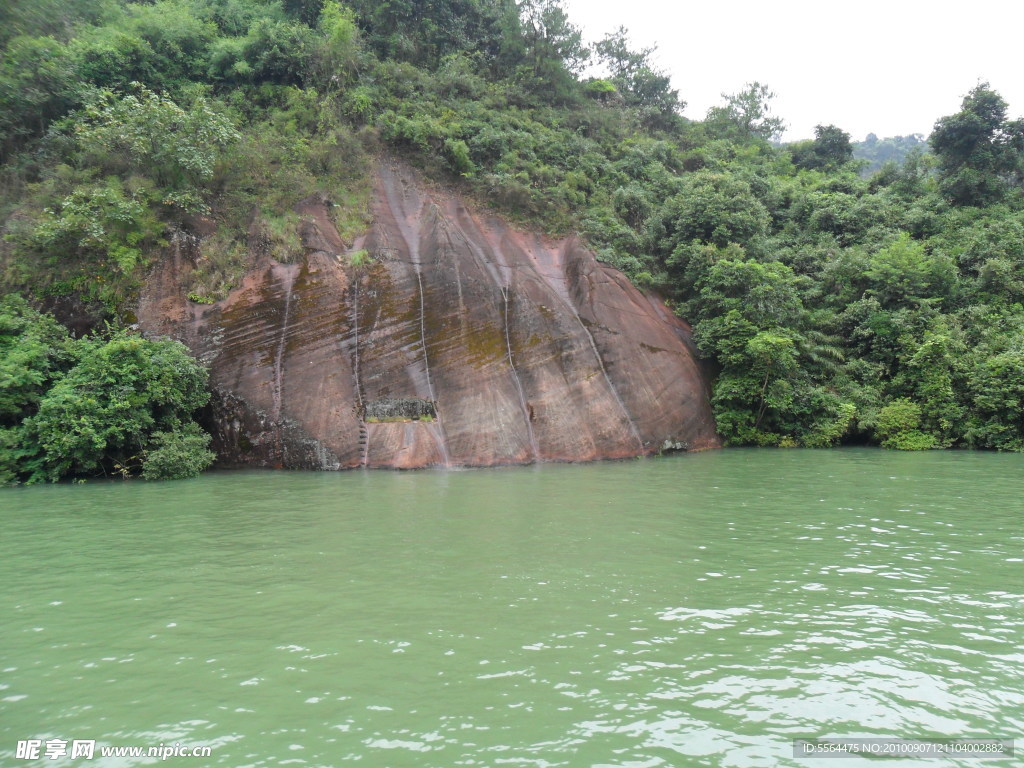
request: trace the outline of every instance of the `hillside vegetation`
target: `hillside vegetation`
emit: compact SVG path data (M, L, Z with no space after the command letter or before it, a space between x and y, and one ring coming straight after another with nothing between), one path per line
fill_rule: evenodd
M771 91L757 81L728 96L701 121L685 120L678 89L620 29L588 47L556 0L277 0L39 1L0 7L0 199L2 284L45 308L88 314L92 327L128 325L146 273L184 231L205 238L189 295L195 301L217 301L237 283L257 251L286 262L300 255L298 201L316 193L329 201L343 237L352 238L366 226L370 167L379 152L399 154L432 177L528 226L551 232L579 231L601 258L672 301L717 369L713 400L720 433L728 444L827 446L849 441L907 448L963 446L1024 450L1024 203L1024 123L1008 119L1006 103L984 82L964 97L960 111L937 120L928 153L875 141L872 158L899 157L864 179L848 135L837 126L818 126L813 140L778 146L783 121L771 112ZM123 466L125 448L100 447L94 464L44 460L45 472L9 457L47 453L27 425L43 423L45 398L87 372L48 353L25 364L39 392L9 408L4 435L8 478L49 477ZM43 323L39 344L68 345L44 317L11 303L9 327ZM11 330L0 348L8 367L18 334ZM128 344L128 337L110 329L98 344Z

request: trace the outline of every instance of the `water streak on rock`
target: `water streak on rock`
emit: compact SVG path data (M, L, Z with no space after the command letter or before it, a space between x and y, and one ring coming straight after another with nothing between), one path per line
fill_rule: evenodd
M540 459L540 450L533 431L530 410L521 381L516 368L511 342L508 319L510 287L503 287L502 292L504 301L503 318L504 332L508 354L508 360L516 384L532 454L534 461Z

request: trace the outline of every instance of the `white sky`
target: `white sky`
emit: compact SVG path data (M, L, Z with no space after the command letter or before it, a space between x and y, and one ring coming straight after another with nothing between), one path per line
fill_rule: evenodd
M671 75L673 84L687 104L684 115L701 120L709 107L723 102L720 94L741 91L746 83L757 80L774 90L773 111L789 125L784 141L812 138L816 124L836 124L859 142L871 131L882 137L931 132L935 119L958 111L963 95L980 80L987 81L1010 104L1009 117L1016 118L1024 112L1024 4L1018 0L973 0L916 2L908 0L860 0L854 4L827 0L777 0L773 3L744 0L702 0L693 4L678 0L563 0L571 21L582 29L587 42L594 42L621 25L629 30L633 50L657 44L656 64Z

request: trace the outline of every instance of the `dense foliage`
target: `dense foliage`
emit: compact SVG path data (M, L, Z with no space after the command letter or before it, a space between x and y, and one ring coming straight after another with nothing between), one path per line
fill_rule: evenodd
M154 479L194 476L207 467L214 458L207 448L211 439L192 420L192 413L207 403L206 371L191 358L182 344L168 339L150 341L123 332L72 341L66 330L51 318L32 309L19 296L10 295L0 302L0 484L24 481L56 480L66 476L88 477L115 474L126 476L141 474Z
M965 95L960 111L937 120L928 153L918 136L853 143L840 126L818 125L813 139L782 146L772 143L784 128L767 85L752 81L697 122L682 118L680 96L646 50L634 50L622 28L587 46L557 0L282 0L83 0L73 3L40 0L0 8L0 157L3 161L3 275L6 286L48 297L74 297L107 318L127 318L147 267L184 232L205 237L190 296L201 302L223 297L258 249L285 261L300 252L293 205L316 191L331 199L344 235L364 226L369 157L381 150L400 154L432 175L536 228L581 231L602 259L625 270L638 285L661 292L693 323L700 348L717 366L713 403L721 434L729 444L828 446L843 442L871 442L897 448L963 446L1024 450L1024 198L1024 122L1009 119L1005 102L984 82ZM70 374L68 344L45 322L35 332L33 375L69 399L93 370ZM196 435L154 421L150 455L192 454ZM23 384L0 397L45 423L38 390ZM60 466L84 472L91 459L79 445ZM155 458L149 475L166 472Z

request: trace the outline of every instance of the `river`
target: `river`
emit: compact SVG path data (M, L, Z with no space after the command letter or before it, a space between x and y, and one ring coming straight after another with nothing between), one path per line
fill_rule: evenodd
M98 745L205 745L209 758L172 757L159 764L232 766L519 767L832 766L833 760L793 757L793 739L830 737L1022 737L1024 726L1024 456L959 452L904 454L873 450L729 450L626 462L463 471L221 472L175 483L107 482L0 490L0 766L29 765L14 754L20 739L96 740ZM894 766L1008 765L1014 762L951 758L889 761ZM154 758L97 758L44 764L157 765ZM860 757L838 765L877 765Z

